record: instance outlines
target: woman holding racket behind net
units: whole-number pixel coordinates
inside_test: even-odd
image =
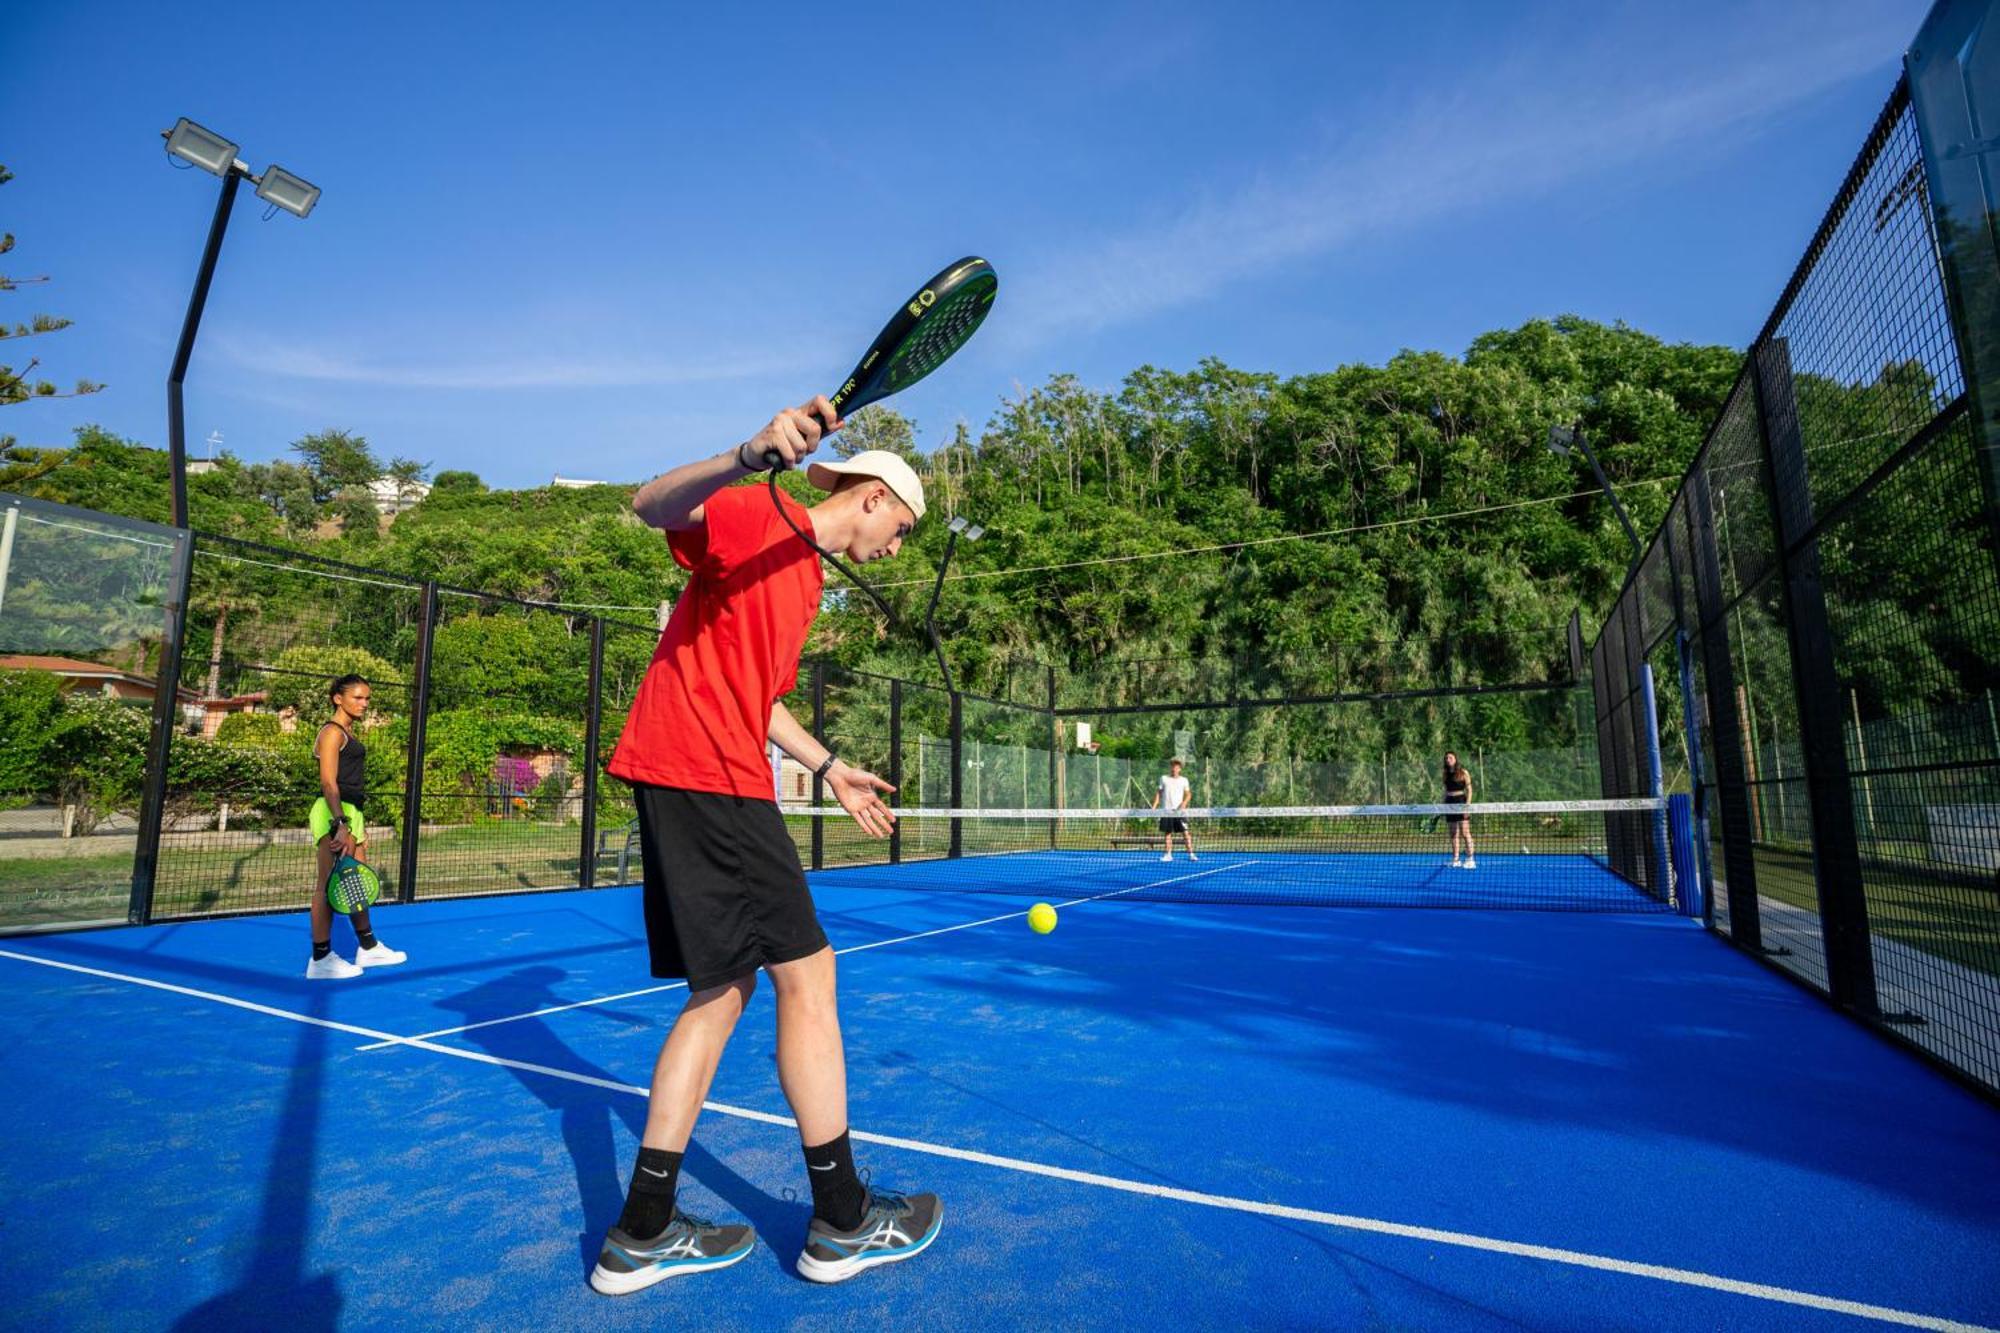
[[[337,860],[346,855],[365,861],[366,831],[360,808],[365,800],[365,745],[354,732],[370,704],[371,686],[359,675],[344,675],[331,682],[328,695],[335,713],[315,737],[314,750],[321,794],[309,813],[309,826],[316,848],[316,874],[311,900],[312,955],[306,973],[308,979],[342,979],[360,975],[365,968],[405,962],[407,954],[387,948],[375,936],[365,907],[349,915],[357,938],[356,960],[351,963],[331,951],[333,910],[325,890]]]
[[[1474,844],[1469,821],[1469,813],[1457,812],[1444,816],[1451,835],[1452,866],[1475,870]],[[1449,805],[1469,805],[1471,798],[1471,778],[1454,751],[1444,755],[1443,776],[1443,803]]]

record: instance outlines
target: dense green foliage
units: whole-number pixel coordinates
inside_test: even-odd
[[[52,381],[37,375],[41,358],[23,352],[30,358],[18,368],[0,362],[0,408],[36,399],[84,396],[98,391],[104,386],[82,379],[66,390]],[[21,341],[62,331],[73,323],[67,318],[36,312],[23,319],[0,313],[0,343]],[[46,275],[18,276],[0,273],[0,295],[16,295],[25,287],[36,287],[49,281]],[[12,233],[0,233],[0,257],[13,251],[17,241]],[[15,444],[14,437],[0,433],[0,461],[5,459]],[[5,166],[0,166],[0,187],[14,178]],[[10,354],[0,349],[0,356]]]
[[[1209,362],[1182,372],[1143,366],[1110,391],[1062,375],[1002,402],[983,428],[936,441],[887,407],[865,409],[835,448],[892,448],[920,467],[937,519],[963,514],[989,529],[983,542],[959,546],[937,624],[963,688],[1041,703],[1053,665],[1063,703],[1153,702],[1568,680],[1563,624],[1580,607],[1587,636],[1625,577],[1630,549],[1584,467],[1545,448],[1549,425],[1580,421],[1642,531],[1651,531],[1733,384],[1741,359],[1732,349],[1666,344],[1632,329],[1566,318],[1483,335],[1460,357],[1427,351],[1285,379]],[[592,616],[607,619],[604,723],[608,748],[651,650],[656,607],[685,583],[660,537],[631,514],[629,486],[494,492],[469,472],[444,473],[428,497],[387,524],[361,520],[352,502],[375,461],[364,439],[326,430],[294,446],[299,461],[250,465],[228,457],[189,484],[199,530],[288,545],[389,573],[388,580],[283,563],[213,542],[199,546],[185,680],[211,694],[263,689],[317,719],[325,676],[356,668],[376,681],[377,711],[404,725],[425,579],[445,585],[433,651],[435,794],[469,795],[500,753],[579,746]],[[1959,479],[1911,474],[1891,513],[1849,526],[1823,549],[1863,706],[1914,690],[1945,699],[1982,659],[1973,622],[1925,635],[1864,632],[1976,601],[1975,570],[1923,524],[1967,509]],[[1106,754],[1146,759],[1197,733],[1197,754],[1251,766],[1307,761],[1428,767],[1445,742],[1527,754],[1582,742],[1571,704],[1554,694],[1396,709],[1361,705],[1285,719],[1213,708],[1100,727]],[[1845,385],[1799,376],[1800,412],[1819,490],[1840,495],[1936,409],[1936,388],[1914,367],[1887,367],[1874,383]],[[922,524],[900,559],[867,571],[903,614],[887,625],[835,575],[809,649],[842,666],[933,682],[936,668],[919,625],[946,527]],[[17,584],[46,615],[35,635],[141,670],[152,649],[165,561],[130,553],[116,575]],[[0,488],[157,522],[166,518],[165,456],[89,428],[66,451],[25,451],[0,469]],[[1782,733],[1788,688],[1781,626],[1756,598],[1742,605],[1752,703]],[[835,723],[864,733],[885,717],[884,701],[856,688],[835,703]],[[1017,716],[983,723],[993,744],[1067,745]],[[938,733],[936,700],[907,695],[909,729]],[[1757,494],[1745,490],[1732,540],[1751,543]],[[782,483],[809,500],[802,477]]]
[[[937,623],[962,688],[1039,704],[1053,682],[1063,704],[1153,703],[1549,682],[1540,694],[1283,710],[1211,707],[1099,720],[1100,759],[1146,766],[1181,747],[1242,799],[1309,787],[1313,799],[1423,792],[1444,745],[1514,764],[1519,795],[1577,794],[1590,725],[1569,692],[1563,623],[1581,608],[1587,638],[1626,575],[1630,548],[1585,467],[1545,448],[1550,424],[1580,422],[1642,531],[1652,531],[1735,381],[1741,358],[1728,348],[1668,345],[1635,330],[1564,317],[1480,336],[1459,358],[1427,351],[1285,379],[1208,362],[1182,372],[1143,366],[1110,391],[1062,375],[1002,402],[986,425],[935,442],[889,407],[866,408],[832,447],[893,449],[924,474],[933,510],[899,559],[867,570],[902,614],[888,625],[835,574],[809,649],[837,665],[828,723],[849,750],[886,764],[887,686],[853,671],[936,681],[920,619],[951,515],[984,524],[987,538],[959,548]],[[333,429],[298,441],[295,463],[224,460],[189,483],[198,530],[297,547],[381,573],[321,567],[206,538],[198,544],[184,681],[211,696],[260,690],[317,721],[329,676],[354,669],[374,680],[382,756],[370,763],[375,784],[395,784],[426,580],[440,583],[426,764],[427,818],[475,807],[504,756],[581,749],[592,617],[607,620],[602,746],[608,753],[653,646],[656,608],[685,584],[662,539],[630,513],[630,486],[493,491],[469,471],[442,473],[427,499],[383,524],[360,504],[361,487],[382,469],[364,439]],[[1989,665],[1978,618],[1980,565],[1960,559],[1979,515],[1969,478],[1913,468],[1821,545],[1844,661],[1862,712],[1879,715],[1901,698],[1950,701]],[[74,652],[143,672],[154,657],[168,561],[159,551],[40,533],[18,561],[8,605],[12,650]],[[1887,366],[1871,383],[1795,380],[1817,500],[1846,493],[1939,408],[1939,387],[1917,366]],[[66,451],[23,451],[0,469],[0,488],[157,522],[166,518],[165,456],[89,428]],[[1793,742],[1788,650],[1773,583],[1733,611],[1751,727],[1775,746]],[[1071,742],[1032,714],[990,706],[968,712],[967,737],[1015,754],[1008,792],[1049,767],[1028,754]],[[1726,563],[1769,546],[1769,502],[1747,475],[1722,505]],[[905,739],[946,729],[941,695],[905,692]],[[224,743],[282,750],[263,730],[231,722]],[[12,749],[0,751],[0,780],[25,768]],[[398,459],[387,472],[409,482],[422,468]],[[781,483],[810,502],[802,476]]]

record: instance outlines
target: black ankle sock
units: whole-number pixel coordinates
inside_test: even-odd
[[[639,1152],[625,1206],[617,1227],[636,1240],[651,1240],[662,1233],[674,1216],[678,1172],[683,1153],[641,1147]]]
[[[356,939],[363,950],[376,948],[377,940],[370,927],[363,926],[356,929]]]
[[[839,1137],[825,1144],[805,1147],[809,1181],[813,1193],[814,1215],[840,1230],[851,1230],[860,1224],[866,1210],[866,1194],[854,1167],[849,1133],[843,1132]]]
[[[315,941],[312,946],[312,957],[314,961],[323,959],[330,955],[331,951],[330,941],[323,942]]]

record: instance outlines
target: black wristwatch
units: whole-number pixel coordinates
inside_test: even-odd
[[[815,780],[824,780],[837,760],[835,755],[830,752],[821,765],[814,771]]]

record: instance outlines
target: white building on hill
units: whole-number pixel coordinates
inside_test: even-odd
[[[381,475],[370,483],[369,489],[374,506],[383,515],[392,517],[420,503],[431,492],[431,485],[420,481],[400,482],[388,475]]]

